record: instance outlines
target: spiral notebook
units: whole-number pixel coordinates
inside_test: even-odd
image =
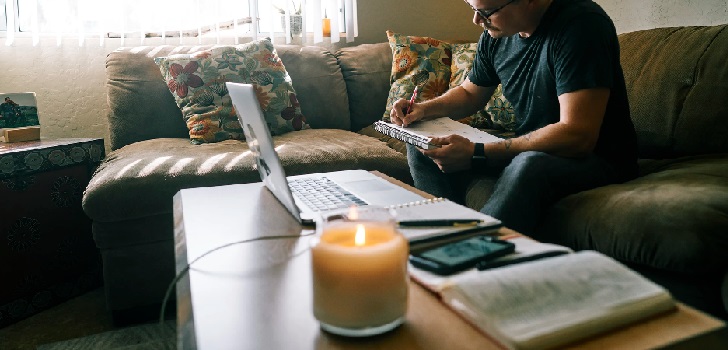
[[[398,221],[419,220],[465,220],[480,221],[478,225],[462,226],[432,227],[425,226],[421,227],[399,227],[399,230],[411,244],[423,244],[434,241],[440,242],[453,238],[464,238],[471,234],[477,234],[496,231],[502,225],[501,221],[485,214],[443,198],[436,198],[390,206],[395,212]]]
[[[432,137],[440,137],[455,134],[468,138],[471,142],[488,143],[502,141],[502,139],[486,132],[451,119],[447,117],[443,117],[435,119],[416,122],[406,127],[382,121],[378,121],[374,123],[374,129],[381,133],[424,149],[438,148],[440,145],[434,145],[429,143]]]

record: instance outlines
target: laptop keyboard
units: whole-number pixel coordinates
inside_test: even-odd
[[[336,209],[347,208],[353,205],[361,206],[368,204],[326,177],[320,177],[318,178],[301,178],[293,180],[289,179],[289,186],[294,195],[314,211],[322,211]]]

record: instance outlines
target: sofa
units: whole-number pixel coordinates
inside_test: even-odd
[[[640,148],[640,175],[636,180],[570,195],[554,205],[534,238],[579,249],[594,249],[611,256],[664,285],[681,301],[722,317],[728,305],[728,219],[728,71],[728,25],[704,27],[659,28],[620,35],[621,57]],[[83,196],[83,208],[93,223],[93,238],[101,252],[107,304],[117,322],[155,316],[174,272],[172,197],[179,189],[260,181],[252,158],[240,156],[249,149],[244,141],[233,140],[199,145],[191,144],[181,113],[152,58],[208,47],[151,47],[121,48],[109,54],[106,61],[110,152],[96,171]],[[333,53],[322,47],[275,45],[278,54],[287,69],[310,128],[275,136],[275,145],[284,145],[279,154],[288,175],[349,169],[376,170],[407,183],[411,183],[403,144],[377,133],[369,125],[382,117],[389,91],[393,52],[387,42],[343,47]],[[467,188],[466,205],[479,210],[492,190],[494,178],[475,177]]]

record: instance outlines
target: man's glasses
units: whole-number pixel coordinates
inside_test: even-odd
[[[517,0],[511,0],[501,6],[489,11],[474,8],[470,3],[466,1],[468,4],[473,10],[476,13],[482,18],[489,24],[491,23],[490,17],[497,13],[499,11],[503,9],[503,8],[516,1]]]

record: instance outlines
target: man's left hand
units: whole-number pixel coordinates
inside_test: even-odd
[[[464,137],[457,135],[448,135],[450,136],[432,138],[430,143],[440,145],[441,147],[428,150],[420,149],[422,154],[431,158],[443,173],[451,173],[470,169],[474,147],[474,143]]]

